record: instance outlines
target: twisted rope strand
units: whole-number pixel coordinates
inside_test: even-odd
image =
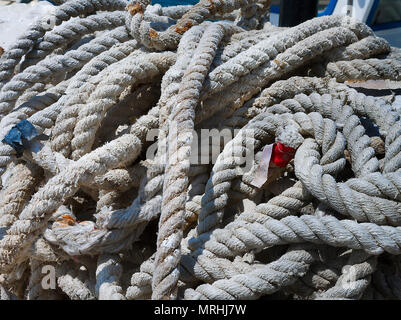
[[[401,73],[399,52],[362,22],[344,16],[322,16],[287,29],[268,23],[271,0],[200,0],[196,5],[163,7],[148,0],[119,1],[101,0],[60,0],[53,13],[34,23],[0,58],[0,299],[8,299],[300,299],[392,299],[400,297],[401,211],[401,126],[397,84]],[[44,290],[40,284],[44,265],[55,267],[58,290]]]

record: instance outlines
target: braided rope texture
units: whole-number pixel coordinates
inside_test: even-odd
[[[52,15],[34,23],[0,58],[0,300],[69,299],[73,300],[194,299],[401,299],[401,118],[395,88],[401,79],[401,54],[364,24],[346,16],[327,16],[315,18],[288,29],[269,24],[270,0],[201,0],[195,5],[163,7],[148,0],[71,0],[58,2]],[[44,22],[49,19],[56,22],[50,29]]]

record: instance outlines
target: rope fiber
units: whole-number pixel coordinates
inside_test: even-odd
[[[0,298],[5,300],[28,299],[117,300],[150,299],[257,299],[267,297],[289,299],[397,299],[401,297],[400,265],[401,243],[401,116],[396,94],[401,80],[401,54],[363,23],[346,16],[321,16],[289,28],[273,26],[269,21],[270,0],[201,0],[195,5],[163,7],[148,0],[59,0],[52,15],[35,22],[0,58]],[[54,288],[44,285],[44,270],[53,270]],[[43,25],[49,18],[56,23],[50,28]],[[376,91],[355,88],[369,84]]]

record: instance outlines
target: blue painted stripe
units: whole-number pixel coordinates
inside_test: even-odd
[[[331,15],[334,11],[337,4],[338,0],[330,0],[330,1],[326,8],[322,11],[318,12],[318,16],[320,16]],[[270,8],[270,12],[275,14],[279,14],[280,12],[280,6],[278,5],[272,5]]]
[[[392,29],[401,28],[401,22],[390,22],[392,23],[387,23],[379,24],[371,26],[372,30],[376,31]]]
[[[280,12],[280,6],[276,5],[271,5],[270,10],[271,13],[279,14]]]
[[[371,10],[367,19],[366,24],[371,27],[373,26],[373,22],[378,6],[380,2],[380,0],[374,0],[374,2],[372,6]]]
[[[367,25],[371,27],[374,31],[388,30],[389,29],[401,28],[401,21],[387,23],[377,24],[373,25],[376,12],[380,3],[380,0],[375,0],[372,7],[367,20]]]
[[[199,2],[199,0],[153,0],[152,3],[153,4],[160,4],[163,6],[169,6],[186,5],[193,5]]]
[[[191,4],[197,4],[198,0],[183,0],[179,1],[175,0],[153,0],[152,3],[155,4],[157,3],[162,5],[163,6],[185,5]],[[330,0],[330,1],[326,8],[322,11],[318,13],[318,16],[329,15],[333,13],[338,1],[339,0]],[[270,8],[270,12],[278,14],[280,13],[280,6],[278,5],[272,5]]]
[[[318,16],[324,16],[333,14],[334,11],[337,4],[338,0],[330,0],[329,4],[327,6],[323,11],[319,12],[318,11]]]

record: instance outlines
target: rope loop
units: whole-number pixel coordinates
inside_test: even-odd
[[[73,0],[60,1],[53,14],[56,24],[47,30],[41,20],[33,24],[0,59],[0,299],[158,299],[258,299],[267,297],[281,299],[392,299],[400,297],[401,213],[401,124],[399,94],[401,75],[401,53],[363,23],[347,16],[320,16],[288,29],[274,26],[269,22],[270,0],[200,0],[197,4],[165,7],[147,0]],[[55,290],[42,287],[43,269],[54,276]]]

